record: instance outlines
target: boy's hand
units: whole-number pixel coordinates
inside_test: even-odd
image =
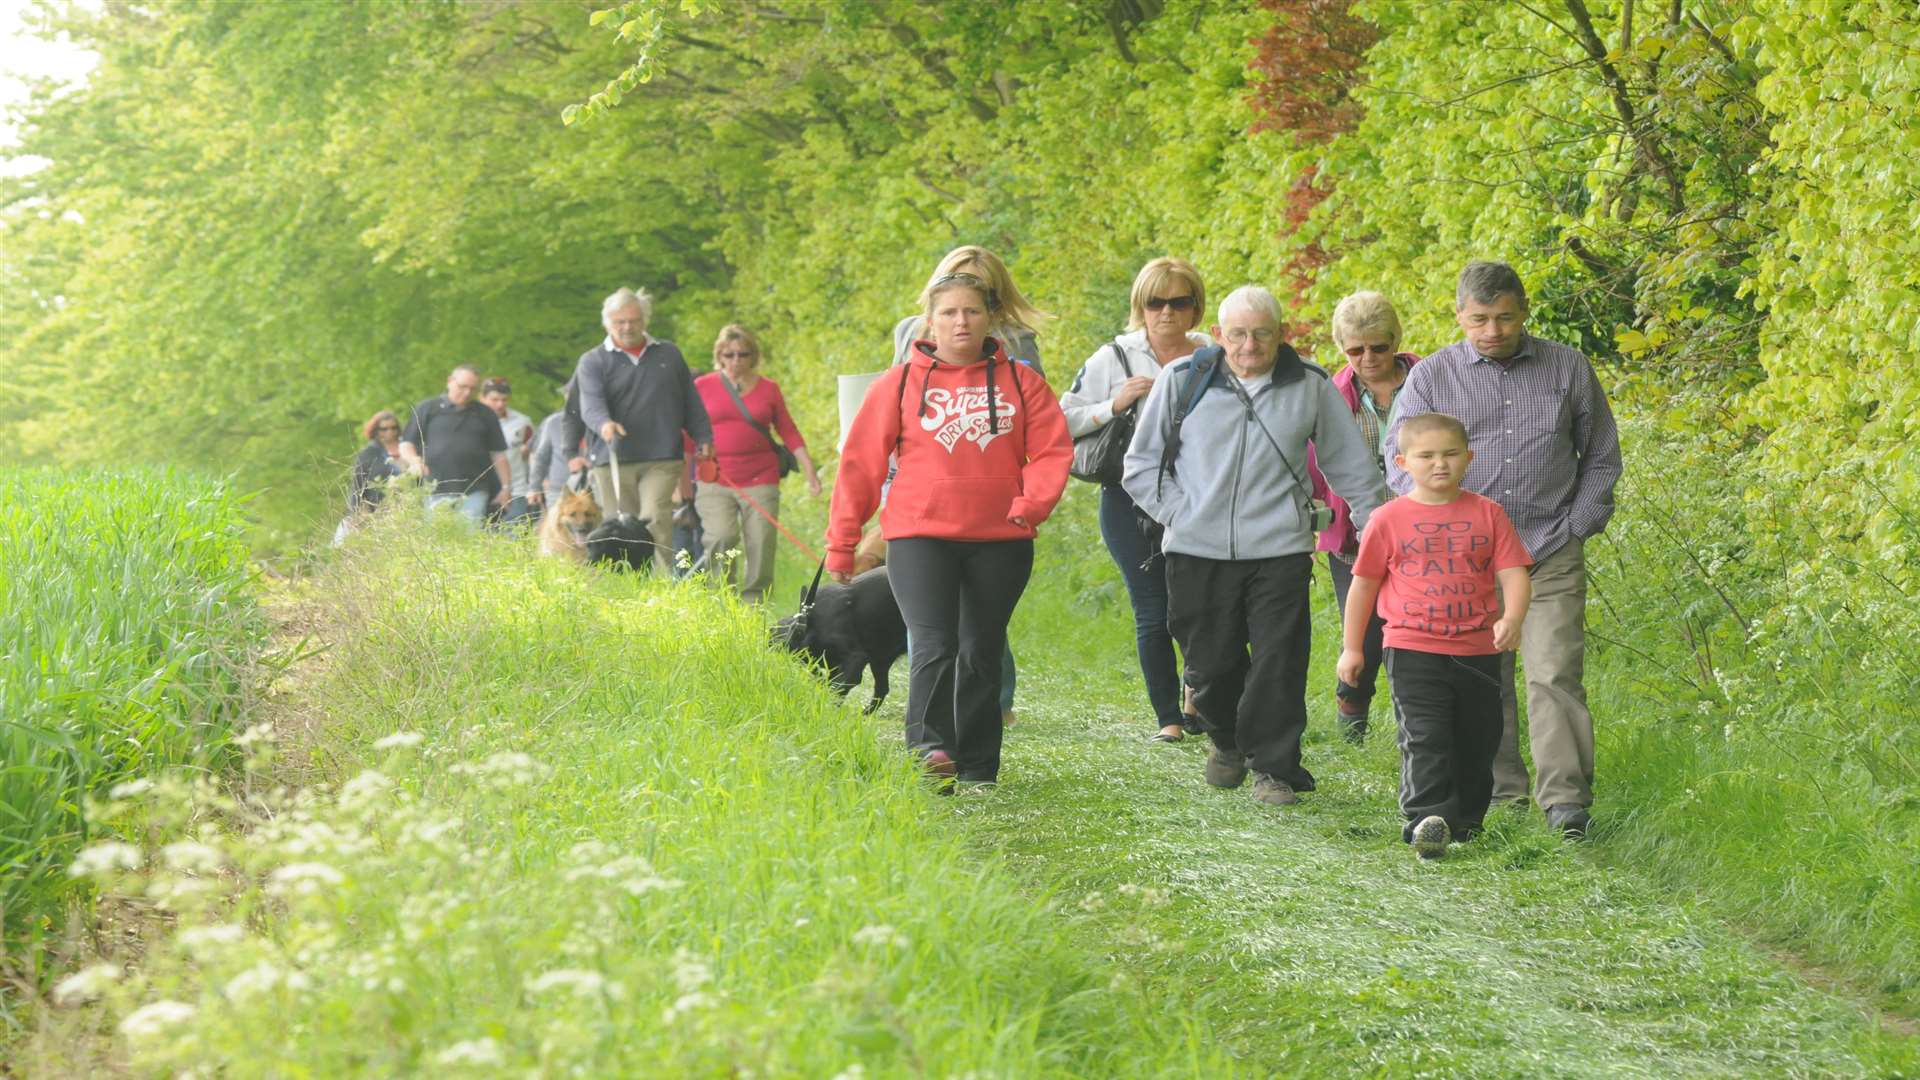
[[[1502,617],[1493,626],[1494,646],[1497,651],[1504,652],[1516,650],[1520,641],[1521,627],[1521,620]]]
[[[1343,648],[1336,664],[1336,674],[1340,681],[1350,686],[1358,685],[1364,666],[1364,654],[1359,650]]]

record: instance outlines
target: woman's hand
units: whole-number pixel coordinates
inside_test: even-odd
[[[1112,398],[1112,410],[1116,415],[1126,410],[1151,390],[1155,380],[1146,376],[1132,376],[1123,382]]]
[[[853,576],[850,572],[832,571],[828,576],[837,584],[845,585],[851,582]]]
[[[1007,518],[1008,522],[1024,529],[1032,529],[1023,515],[1013,515]]]

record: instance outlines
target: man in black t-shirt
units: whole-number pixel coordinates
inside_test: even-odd
[[[512,485],[505,438],[496,414],[473,398],[481,377],[476,367],[462,364],[449,373],[446,393],[415,405],[399,446],[400,455],[415,475],[431,477],[435,487],[428,506],[456,504],[463,515],[476,525],[483,521],[489,504],[504,505]]]

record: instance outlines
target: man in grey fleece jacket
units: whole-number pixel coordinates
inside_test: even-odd
[[[601,345],[581,356],[574,376],[583,424],[601,440],[592,444],[592,476],[600,504],[607,513],[627,512],[645,519],[656,544],[656,570],[670,571],[673,500],[684,472],[683,433],[695,444],[698,458],[712,456],[712,425],[682,354],[674,344],[646,335],[651,310],[651,298],[645,291],[622,288],[603,301],[602,322],[609,335]],[[608,444],[612,445],[620,464],[616,500]]]
[[[1225,349],[1206,349],[1170,368],[1146,398],[1124,466],[1122,485],[1145,514],[1164,527],[1170,628],[1182,648],[1200,716],[1214,743],[1205,778],[1216,787],[1237,788],[1252,768],[1257,801],[1286,806],[1315,783],[1301,762],[1310,638],[1309,590],[1315,537],[1306,464],[1309,441],[1333,490],[1350,503],[1359,527],[1390,495],[1347,407],[1322,369],[1301,359],[1280,337],[1281,310],[1272,293],[1258,286],[1242,286],[1223,300],[1212,335]],[[1191,405],[1176,433],[1173,417]]]

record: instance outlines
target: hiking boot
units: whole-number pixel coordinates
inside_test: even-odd
[[[1263,773],[1256,773],[1252,791],[1253,798],[1262,804],[1274,806],[1292,805],[1299,802],[1299,796],[1289,784]]]
[[[1443,817],[1429,814],[1413,826],[1410,842],[1416,854],[1424,861],[1444,857],[1450,838],[1449,826]]]
[[[1592,820],[1587,809],[1575,804],[1555,804],[1547,808],[1547,819],[1550,826],[1561,833],[1564,838],[1571,840],[1585,839]]]
[[[1216,746],[1210,751],[1205,768],[1205,778],[1208,785],[1228,789],[1237,788],[1245,781],[1249,768],[1245,755],[1237,750],[1226,751]]]

